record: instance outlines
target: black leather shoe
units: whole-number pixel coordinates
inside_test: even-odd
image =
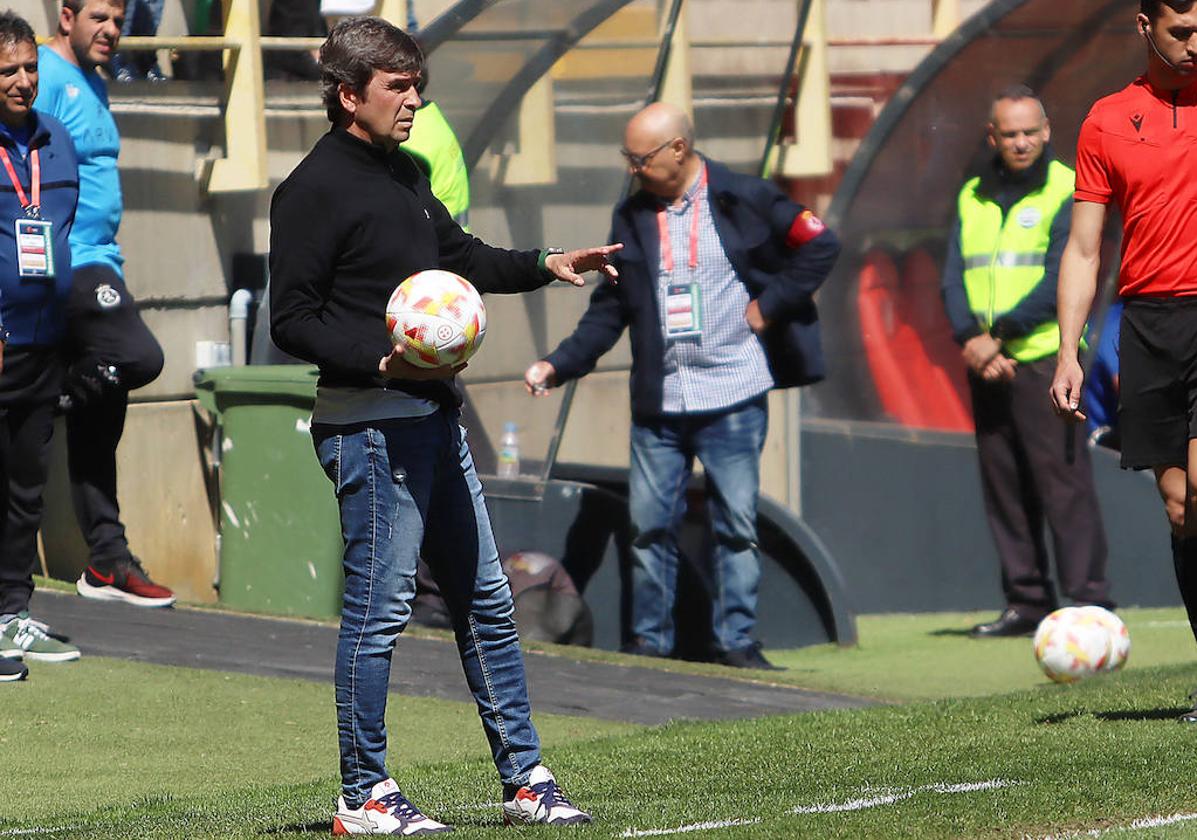
[[[632,641],[621,646],[620,652],[626,654],[656,658],[668,658],[669,654],[661,651],[648,645],[642,638],[637,638]]]
[[[1007,608],[996,621],[975,625],[968,634],[974,638],[994,638],[1028,636],[1033,635],[1039,624],[1039,620],[1024,617],[1012,608]]]
[[[734,651],[718,651],[715,655],[715,662],[730,667],[761,670],[780,671],[785,669],[769,662],[762,653],[760,642],[755,642],[746,648]]]

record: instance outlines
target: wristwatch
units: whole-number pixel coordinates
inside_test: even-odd
[[[547,269],[547,259],[550,255],[561,254],[565,253],[565,249],[554,247],[542,249],[538,261],[538,268],[547,275],[556,277]]]
[[[2,325],[0,325],[0,343],[7,344],[10,338],[11,334],[9,330]]]

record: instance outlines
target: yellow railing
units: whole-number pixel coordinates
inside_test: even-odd
[[[131,50],[222,51],[225,86],[222,106],[225,134],[224,157],[213,160],[205,171],[204,188],[209,193],[224,193],[262,190],[268,187],[266,126],[262,50],[309,50],[319,48],[324,39],[261,36],[257,0],[223,0],[224,36],[162,37],[130,37],[122,39],[122,48]],[[406,0],[381,0],[380,15],[392,21],[406,20]]]
[[[223,51],[225,87],[222,109],[225,133],[224,157],[212,161],[205,174],[204,187],[209,194],[262,190],[268,185],[262,50],[312,50],[322,45],[324,39],[261,36],[258,0],[223,0],[224,36],[160,37],[129,37],[121,40],[122,50]],[[796,140],[779,148],[781,173],[790,176],[823,174],[831,170],[831,128],[829,98],[828,43],[824,13],[825,0],[814,0],[796,72],[798,83],[795,119],[798,130]],[[674,33],[674,41],[661,98],[690,110],[692,106],[689,49],[729,45],[721,41],[689,41],[684,9]],[[932,0],[933,38],[944,38],[960,23],[960,0]],[[580,42],[579,49],[656,47],[659,41],[600,37]],[[406,20],[407,0],[381,0],[379,15],[401,24]],[[540,121],[544,120],[543,105],[537,109]],[[789,45],[780,39],[773,46]]]

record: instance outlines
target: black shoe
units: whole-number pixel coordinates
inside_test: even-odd
[[[5,657],[0,657],[0,682],[8,682],[24,680],[28,674],[28,668],[21,662],[16,659]]]
[[[668,658],[669,654],[656,649],[648,645],[641,638],[637,638],[632,641],[620,647],[620,652],[626,654],[656,658]]]
[[[996,621],[988,623],[978,624],[971,629],[969,635],[974,638],[992,638],[1029,636],[1033,635],[1039,624],[1039,619],[1025,618],[1012,608],[1007,608]]]
[[[715,655],[715,662],[729,667],[761,670],[778,671],[786,670],[769,662],[762,653],[760,642],[755,642],[746,648],[733,651],[717,651]]]

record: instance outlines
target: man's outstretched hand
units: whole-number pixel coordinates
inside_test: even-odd
[[[550,254],[545,261],[545,266],[557,279],[578,286],[583,286],[585,281],[581,274],[587,271],[600,271],[613,281],[617,280],[618,272],[609,261],[609,256],[624,248],[620,242],[616,244],[575,250],[559,254]]]

